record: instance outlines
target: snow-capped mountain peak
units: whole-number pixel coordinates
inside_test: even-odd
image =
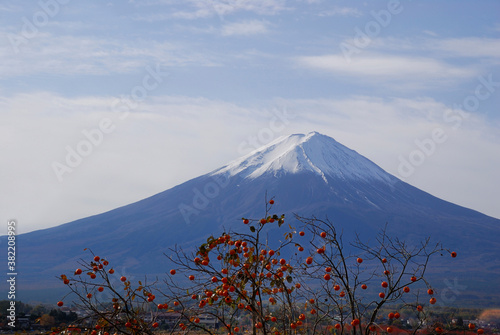
[[[254,179],[266,173],[275,173],[273,174],[289,173],[293,174],[308,171],[319,174],[327,184],[327,177],[347,179],[379,180],[389,182],[394,178],[372,162],[350,149],[337,142],[332,138],[316,132],[305,134],[295,134],[281,137],[262,147],[240,158],[217,170],[212,174],[220,174],[227,173],[231,176],[239,175],[244,178]]]

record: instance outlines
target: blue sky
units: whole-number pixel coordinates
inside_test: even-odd
[[[319,131],[368,157],[387,171],[413,185],[439,197],[499,218],[500,114],[500,3],[496,1],[368,1],[298,0],[165,0],[123,1],[25,0],[0,3],[0,136],[2,140],[0,210],[2,220],[17,219],[20,233],[48,227],[125,205],[161,191],[216,168],[282,135]],[[69,151],[85,153],[67,162]]]

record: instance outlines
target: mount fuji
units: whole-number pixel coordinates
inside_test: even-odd
[[[485,305],[499,304],[500,294],[497,287],[500,270],[500,220],[437,198],[402,181],[386,172],[371,161],[327,136],[314,132],[307,134],[296,134],[279,138],[265,146],[216,170],[183,183],[153,196],[107,212],[54,227],[17,236],[18,292],[24,300],[37,300],[52,299],[62,285],[55,277],[74,269],[79,259],[88,256],[83,250],[88,248],[117,265],[116,269],[131,279],[163,275],[168,268],[165,254],[176,244],[185,247],[193,246],[224,230],[235,229],[241,224],[241,217],[259,217],[263,215],[265,194],[276,198],[275,209],[279,213],[285,213],[293,225],[293,213],[307,217],[330,218],[347,237],[357,234],[369,240],[384,226],[401,239],[415,243],[429,236],[435,241],[442,241],[444,246],[460,253],[454,266],[437,263],[437,271],[432,274],[442,286],[458,282],[453,301],[468,303],[480,301]],[[1,236],[0,244],[6,245],[6,236]]]

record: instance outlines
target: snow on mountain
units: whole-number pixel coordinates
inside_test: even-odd
[[[356,152],[346,147],[329,137],[316,132],[305,134],[296,134],[280,137],[266,146],[260,148],[238,159],[215,171],[213,175],[227,173],[231,176],[239,175],[244,178],[256,179],[266,173],[277,175],[284,173],[294,174],[306,171],[313,172],[321,176],[324,182],[328,183],[327,176],[344,180],[354,179],[370,181],[375,180],[392,183],[395,179],[375,164]]]

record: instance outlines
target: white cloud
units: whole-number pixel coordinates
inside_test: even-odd
[[[18,219],[21,232],[47,227],[108,210],[127,204],[174,186],[179,183],[215,169],[222,163],[238,157],[238,147],[246,126],[255,128],[259,121],[267,118],[265,111],[244,109],[233,104],[200,98],[166,97],[151,98],[144,102],[125,119],[120,119],[120,114],[110,111],[115,97],[92,97],[66,98],[48,93],[24,94],[0,100],[2,111],[0,118],[0,140],[8,145],[2,153],[1,164],[5,164],[0,179],[2,190],[0,194],[0,216]],[[69,147],[75,150],[79,143],[87,139],[82,132],[96,130],[103,118],[111,119],[115,130],[105,135],[101,143],[93,147],[92,152],[72,171],[62,175],[63,181],[59,182],[52,166],[53,162],[65,163]],[[229,123],[237,126],[225,129]]]
[[[339,75],[376,79],[378,83],[382,79],[393,79],[410,81],[426,79],[438,79],[447,80],[474,76],[476,72],[467,68],[456,67],[435,59],[422,57],[411,57],[377,54],[370,54],[364,53],[348,59],[341,55],[335,54],[316,56],[308,56],[298,57],[297,60],[300,65],[313,69],[327,71]]]
[[[442,117],[449,107],[430,98],[406,99],[383,99],[374,97],[356,96],[340,99],[276,100],[267,104],[268,108],[252,108],[215,100],[177,96],[150,97],[124,120],[110,110],[114,97],[94,96],[67,98],[48,93],[18,95],[0,100],[0,140],[5,144],[0,163],[4,172],[0,175],[0,216],[18,219],[22,232],[55,225],[115,208],[138,200],[210,171],[245,153],[240,151],[250,148],[249,139],[254,138],[260,146],[281,135],[316,130],[336,138],[340,142],[366,156],[393,174],[398,174],[398,155],[405,156],[417,148],[414,141],[428,138],[434,128],[441,127],[449,138],[435,150],[407,181],[425,190],[451,201],[500,217],[496,200],[500,195],[496,167],[500,165],[500,156],[492,154],[500,151],[499,125],[483,120],[479,115],[469,115],[457,129]],[[51,166],[53,161],[64,162],[68,146],[73,148],[85,138],[82,131],[95,129],[104,117],[110,118],[116,128],[102,140],[74,171],[65,175],[63,182],[59,183]],[[291,116],[285,121],[271,122],[276,111],[287,110]],[[271,125],[281,128],[269,137]]]
[[[252,35],[263,34],[268,32],[268,23],[258,20],[251,20],[249,21],[245,21],[232,23],[224,25],[221,29],[221,34],[225,36],[231,36],[240,35],[247,36]]]
[[[338,16],[346,16],[359,17],[363,15],[363,14],[359,9],[351,7],[335,7],[335,8],[328,10],[321,11],[318,15],[323,17]]]
[[[396,38],[392,37],[382,38],[376,38],[371,40],[370,47],[371,50],[391,51],[396,52],[402,51],[425,52],[430,56],[441,59],[454,58],[471,58],[484,59],[493,58],[498,59],[500,47],[500,39],[495,38],[477,37],[443,38],[436,38],[437,34],[427,30],[423,33],[434,37],[424,38]],[[344,42],[355,45],[354,41],[350,40]]]
[[[0,11],[5,12],[18,12],[22,10],[22,5],[18,4],[15,4],[3,3],[1,4],[0,5]]]
[[[296,0],[299,2],[305,2],[309,4],[318,4],[324,2],[324,0]]]
[[[493,58],[498,59],[500,52],[500,39],[472,37],[470,38],[460,38],[438,39],[428,40],[428,48],[444,52],[447,57],[460,57],[483,58]]]
[[[213,66],[217,64],[207,53],[195,52],[187,46],[183,45],[144,39],[135,40],[131,39],[112,39],[72,36],[57,36],[47,33],[42,33],[20,45],[18,54],[7,41],[0,45],[0,75],[7,77],[11,76],[43,73],[69,75],[80,74],[95,74],[99,75],[117,73],[133,73],[142,70],[145,65],[159,63],[165,66],[184,66],[188,65]]]
[[[500,156],[496,154],[500,149],[500,124],[480,116],[464,113],[467,117],[459,118],[456,110],[451,115],[449,106],[430,98],[402,99],[383,99],[375,97],[357,96],[338,100],[332,99],[289,100],[285,102],[292,111],[297,111],[298,116],[290,128],[291,132],[301,132],[315,130],[333,137],[341,143],[357,151],[372,160],[390,173],[402,178],[399,174],[400,156],[407,158],[414,151],[419,149],[415,142],[431,139],[434,129],[442,129],[447,138],[444,143],[436,143],[434,152],[425,156],[425,160],[405,181],[421,189],[444,199],[485,213],[500,218],[500,212],[496,203],[499,196],[500,184],[496,170],[500,163]]]
[[[150,1],[145,3],[137,2],[137,6],[154,5],[165,5],[171,7],[168,14],[151,14],[137,17],[142,20],[153,21],[163,20],[173,18],[194,20],[195,19],[205,18],[217,16],[222,19],[226,16],[241,12],[250,12],[261,15],[274,15],[287,9],[285,0],[241,0],[237,1],[231,0],[187,0],[182,3],[192,7],[189,9],[178,9],[175,7],[176,3],[168,1]]]
[[[423,33],[428,35],[431,36],[435,37],[438,36],[437,33],[436,33],[433,31],[428,30],[424,30]]]

